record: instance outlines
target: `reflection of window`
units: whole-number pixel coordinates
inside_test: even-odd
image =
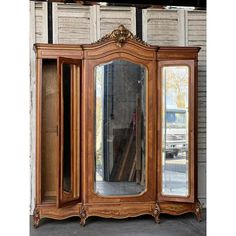
[[[167,109],[166,116],[166,126],[169,128],[186,128],[186,111],[184,110],[174,110],[168,111]]]

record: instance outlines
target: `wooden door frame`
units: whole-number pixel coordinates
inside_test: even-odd
[[[58,182],[57,189],[57,207],[62,207],[71,204],[75,203],[80,202],[81,197],[80,188],[80,156],[80,114],[80,90],[81,72],[82,62],[80,59],[76,59],[60,57],[58,59],[57,71],[58,70],[59,96],[59,108],[58,106],[59,114],[59,146],[58,169],[58,174],[57,178]],[[70,133],[71,139],[71,193],[66,193],[63,189],[63,155],[64,125],[63,121],[64,121],[63,114],[64,114],[63,91],[63,63],[69,64],[73,66],[71,77],[72,78],[71,85],[71,99],[70,103],[71,109],[71,118],[70,116],[71,124]],[[78,67],[80,68],[78,76]]]
[[[127,202],[155,202],[156,198],[156,147],[155,149],[156,135],[155,131],[156,129],[156,83],[156,71],[155,48],[148,48],[145,46],[140,46],[140,44],[128,41],[123,47],[117,47],[116,43],[112,41],[106,44],[96,47],[91,50],[91,46],[84,50],[84,56],[85,54],[84,64],[83,89],[83,98],[82,111],[83,115],[82,124],[83,156],[82,161],[84,162],[83,167],[83,176],[85,177],[87,172],[87,178],[83,180],[84,184],[83,190],[84,192],[84,202],[92,204],[95,203],[107,203],[109,204]],[[146,171],[146,183],[147,189],[142,193],[137,195],[125,196],[103,196],[99,195],[94,192],[94,170],[95,166],[94,159],[94,136],[95,132],[94,127],[94,119],[95,111],[94,102],[95,96],[94,91],[94,69],[96,65],[102,64],[117,59],[123,59],[137,64],[141,64],[147,68],[148,72],[148,77],[146,91],[148,91],[146,94],[147,113],[146,134],[146,164],[147,162]],[[134,51],[139,50],[139,55]],[[91,58],[90,51],[93,55]]]
[[[158,165],[157,170],[158,168],[158,174],[159,178],[157,179],[158,189],[158,193],[157,193],[159,202],[160,201],[185,202],[194,203],[196,194],[195,182],[197,181],[196,176],[196,170],[195,161],[196,157],[195,152],[195,134],[197,131],[195,124],[195,114],[196,106],[195,99],[196,89],[194,84],[195,68],[194,60],[189,60],[183,59],[179,60],[175,60],[171,59],[173,60],[159,61],[158,64],[158,107],[158,113],[159,115],[157,120],[158,124],[157,123],[158,129]],[[189,102],[189,135],[188,133],[189,147],[188,145],[189,152],[188,159],[189,157],[188,177],[189,195],[185,197],[186,196],[164,195],[162,193],[162,115],[161,117],[163,107],[162,102],[162,68],[170,66],[187,66],[189,69],[189,92],[188,96]]]

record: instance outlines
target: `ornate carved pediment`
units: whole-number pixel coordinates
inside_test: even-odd
[[[115,40],[118,47],[122,47],[126,42],[128,40],[135,40],[135,41],[140,43],[146,46],[150,46],[150,45],[140,39],[136,36],[133,35],[128,29],[123,26],[125,25],[121,25],[116,29],[111,32],[111,33],[106,35],[100,39],[96,42],[93,44],[97,44],[100,43],[105,42],[112,39],[113,40]]]

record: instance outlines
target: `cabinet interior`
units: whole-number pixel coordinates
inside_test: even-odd
[[[57,59],[43,59],[42,62],[42,101],[41,110],[42,114],[41,127],[41,161],[42,159],[41,165],[42,175],[41,179],[42,197],[42,202],[52,202],[56,201],[56,158],[58,154],[58,144],[57,123],[58,111],[57,107],[58,101],[58,95],[57,72]]]

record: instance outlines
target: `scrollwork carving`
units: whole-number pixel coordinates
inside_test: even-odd
[[[92,44],[98,44],[104,42],[105,42],[112,39],[116,41],[116,45],[119,47],[122,47],[126,41],[130,39],[131,40],[135,40],[135,41],[140,43],[146,46],[150,47],[150,45],[145,42],[132,34],[128,29],[123,26],[125,25],[121,25],[116,29],[111,32],[111,33],[106,35],[94,43]]]

